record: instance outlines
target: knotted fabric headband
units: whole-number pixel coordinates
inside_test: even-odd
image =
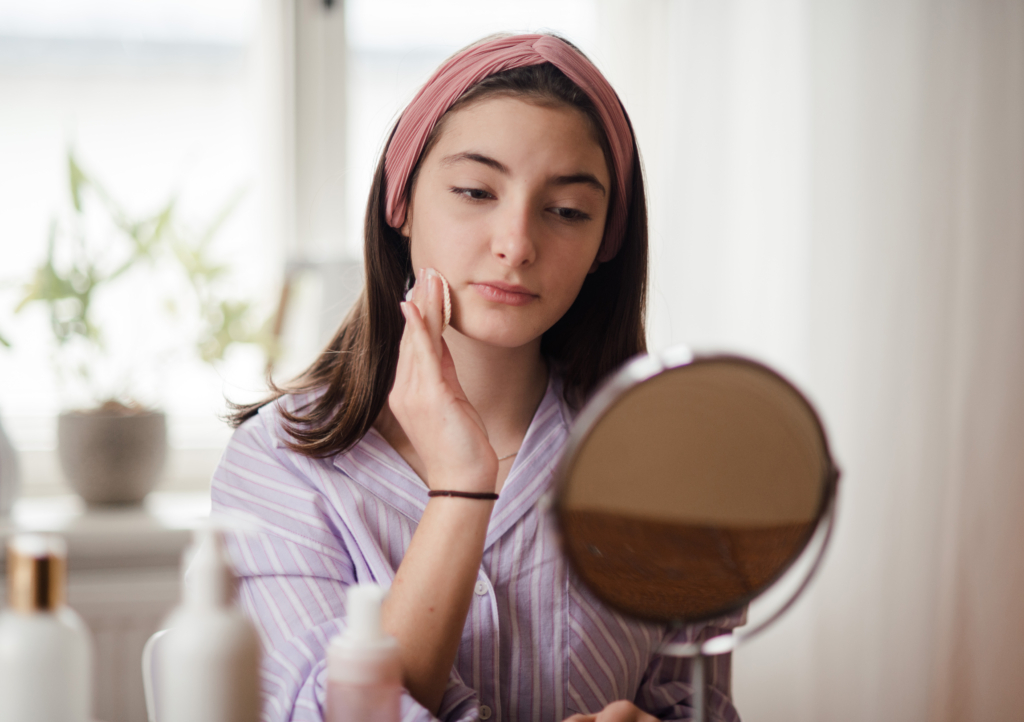
[[[387,187],[386,220],[391,227],[399,228],[404,224],[409,200],[405,191],[411,174],[435,125],[448,109],[471,87],[488,76],[513,68],[551,63],[585,92],[595,106],[607,137],[614,167],[615,187],[597,260],[603,262],[615,256],[624,240],[634,158],[632,134],[617,95],[603,76],[583,55],[562,40],[549,35],[529,34],[494,39],[474,46],[446,61],[434,74],[414,98],[401,117],[386,153],[385,174]]]

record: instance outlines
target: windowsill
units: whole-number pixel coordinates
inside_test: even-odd
[[[166,567],[176,567],[180,564],[181,554],[191,537],[191,531],[210,514],[209,492],[180,492],[159,491],[149,494],[142,505],[126,507],[88,507],[74,494],[18,499],[9,518],[0,521],[0,537],[22,532],[59,533],[67,541],[69,570]]]
[[[169,448],[166,466],[154,492],[204,493],[208,495],[211,476],[223,453],[223,448]],[[64,477],[56,450],[52,449],[23,449],[18,452],[21,474],[21,486],[19,498],[24,500],[42,497],[56,497],[73,495],[73,491]]]

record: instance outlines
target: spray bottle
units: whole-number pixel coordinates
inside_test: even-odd
[[[259,678],[260,642],[254,626],[233,603],[236,587],[235,578],[226,560],[222,532],[208,528],[196,531],[194,544],[185,557],[188,568],[185,574],[182,604],[167,619],[168,632],[160,641],[157,656],[157,719],[161,722],[259,722],[261,704]]]
[[[91,639],[82,619],[66,604],[66,545],[60,537],[51,535],[23,534],[10,539],[7,550],[8,608],[0,614],[0,719],[21,722],[88,722],[91,718]]]
[[[384,633],[381,624],[381,605],[385,591],[377,584],[360,584],[349,587],[347,595],[347,627],[344,633],[333,638],[328,649],[328,672],[326,722],[399,722],[402,690],[401,666],[397,640]]]

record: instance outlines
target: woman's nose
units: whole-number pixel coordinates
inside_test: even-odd
[[[527,203],[508,202],[497,217],[497,225],[492,235],[492,252],[508,266],[516,268],[533,263],[536,258],[536,247],[533,240],[534,233],[532,212]]]

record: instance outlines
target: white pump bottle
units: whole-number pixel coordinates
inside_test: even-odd
[[[220,531],[202,528],[196,532],[194,547],[184,558],[192,560],[185,574],[182,604],[167,619],[168,632],[160,641],[157,656],[157,722],[259,722],[261,704],[259,678],[260,642],[254,626],[234,604],[236,584],[225,555],[223,537]]]
[[[381,624],[381,605],[385,591],[377,584],[360,584],[349,587],[346,600],[347,614],[347,627],[344,633],[333,638],[328,649],[328,678],[325,722],[398,722],[400,718],[400,704],[402,692],[402,678],[398,644],[396,639],[384,633]]]

